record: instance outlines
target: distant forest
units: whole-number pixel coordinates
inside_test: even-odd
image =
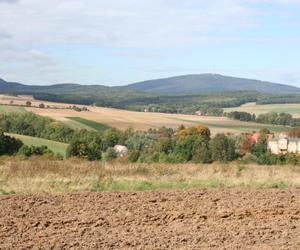
[[[200,109],[203,115],[211,115],[220,116],[224,114],[222,108],[236,107],[249,102],[255,102],[258,104],[272,104],[295,103],[300,103],[300,95],[283,94],[279,95],[264,94],[253,91],[234,91],[236,92],[212,93],[195,95],[173,96],[169,95],[162,96],[153,94],[149,95],[142,93],[140,96],[132,95],[126,92],[121,95],[113,93],[102,93],[102,95],[94,95],[90,93],[83,93],[79,94],[75,93],[71,94],[54,94],[40,93],[34,94],[34,98],[41,100],[76,104],[91,105],[109,107],[132,110],[135,111],[143,111],[169,113],[193,114]]]

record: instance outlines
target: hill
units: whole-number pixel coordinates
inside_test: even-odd
[[[29,93],[67,94],[76,94],[81,93],[91,95],[98,95],[106,93],[111,94],[120,94],[120,92],[127,94],[142,96],[149,96],[142,92],[151,92],[157,95],[173,94],[178,95],[192,95],[206,93],[214,93],[238,91],[256,91],[261,93],[278,94],[300,94],[300,88],[287,85],[263,81],[225,76],[217,74],[195,74],[193,75],[186,75],[160,79],[145,81],[127,85],[128,86],[111,87],[100,85],[82,85],[73,83],[57,84],[44,86],[42,85],[33,86],[14,82],[7,82],[0,78],[0,92]]]
[[[154,92],[162,94],[166,94],[185,95],[215,92],[219,92],[242,91],[256,91],[262,93],[283,94],[300,93],[300,88],[295,87],[287,85],[273,83],[269,82],[240,78],[231,77],[215,74],[199,74],[197,75],[186,75],[167,78],[162,79],[152,80],[135,83],[127,86],[128,88],[136,90],[150,92]]]
[[[193,113],[199,109],[235,107],[248,102],[254,102],[266,104],[275,103],[300,103],[300,88],[286,85],[247,79],[238,78],[209,74],[202,74],[200,75],[188,75],[148,81],[133,84],[125,86],[114,87],[110,87],[102,85],[83,85],[72,83],[59,84],[43,86],[43,85],[32,86],[14,82],[10,82],[0,79],[0,93],[8,94],[33,95],[35,99],[47,101],[76,104],[110,107],[140,111],[148,110],[154,112],[177,113]]]

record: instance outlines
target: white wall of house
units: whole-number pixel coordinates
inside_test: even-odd
[[[300,155],[300,139],[298,140],[290,140],[287,138],[280,138],[282,139],[274,140],[270,140],[268,143],[268,150],[273,154],[277,154],[294,153],[299,153]]]

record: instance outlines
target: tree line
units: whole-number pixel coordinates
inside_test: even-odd
[[[102,133],[98,133],[93,136],[88,136],[77,138],[71,142],[68,151],[68,157],[78,157],[90,160],[103,160],[105,161],[117,159],[117,155],[112,146],[118,144],[125,145],[129,150],[129,154],[121,159],[124,162],[157,163],[200,163],[209,164],[216,161],[223,162],[239,161],[245,163],[252,163],[272,165],[275,164],[292,164],[296,165],[300,164],[300,158],[297,154],[273,155],[268,151],[268,134],[271,132],[266,129],[260,130],[260,135],[257,142],[253,143],[249,134],[242,134],[237,136],[221,134],[211,137],[210,131],[206,126],[199,125],[194,127],[188,128],[181,126],[175,130],[163,127],[159,129],[150,129],[144,132],[130,129],[123,131],[113,129],[109,129]]]
[[[263,114],[261,114],[257,116],[255,114],[251,114],[247,112],[244,112],[235,111],[231,112],[224,114],[231,119],[237,119],[235,120],[245,121],[249,122],[249,121],[266,124],[280,125],[296,127],[294,126],[300,126],[300,118],[295,118],[290,114],[282,112],[282,113],[271,112]]]
[[[235,161],[250,162],[261,164],[299,164],[300,160],[299,156],[294,154],[280,155],[273,155],[269,153],[267,147],[269,130],[264,129],[260,131],[260,135],[257,142],[253,143],[249,134],[234,135],[218,134],[212,137],[210,131],[206,126],[200,125],[192,127],[188,127],[181,126],[175,130],[170,128],[150,129],[147,131],[137,131],[130,129],[123,131],[111,128],[98,132],[83,130],[74,130],[59,122],[30,113],[13,113],[0,116],[0,129],[5,132],[11,132],[65,142],[69,143],[67,154],[68,157],[76,157],[92,161],[97,160],[109,161],[118,158],[117,152],[113,149],[115,145],[125,145],[128,149],[129,153],[120,160],[127,162],[154,163],[188,163],[188,162],[209,164],[216,161],[227,162]],[[52,154],[46,147],[38,148],[25,146],[19,140],[6,136],[2,131],[0,139],[1,154],[22,154],[26,156],[35,155]],[[300,128],[295,128],[289,133],[295,137],[300,137]]]

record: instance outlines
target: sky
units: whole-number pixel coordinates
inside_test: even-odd
[[[67,83],[98,84],[111,86],[122,85],[140,81],[186,74],[212,73],[264,80],[300,86],[300,0],[0,0],[0,77],[8,81],[16,81],[28,84],[42,84]]]

